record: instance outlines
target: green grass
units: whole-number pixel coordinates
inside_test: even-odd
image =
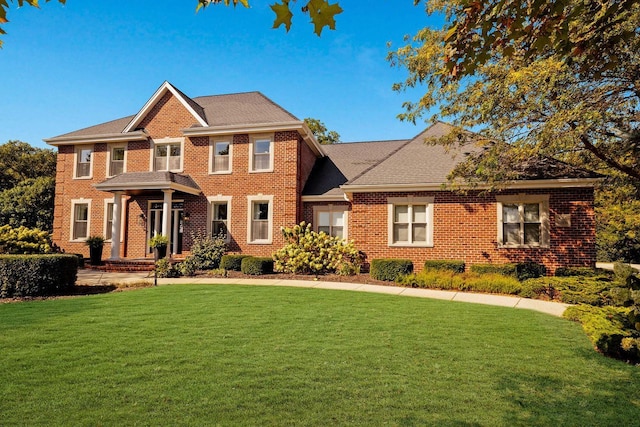
[[[294,288],[192,285],[169,286],[70,299],[0,305],[0,425],[399,425],[612,425],[637,425],[640,415],[640,369],[596,354],[579,326],[566,320],[523,310],[364,293]]]

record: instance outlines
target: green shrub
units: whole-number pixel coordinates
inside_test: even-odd
[[[348,242],[339,237],[330,236],[323,232],[317,233],[311,229],[311,225],[303,222],[290,228],[282,228],[282,234],[287,244],[273,254],[275,270],[280,272],[304,274],[324,274],[333,272],[343,275],[350,275],[359,273],[364,257],[355,247],[354,242]]]
[[[465,269],[465,262],[460,260],[427,260],[424,264],[424,268],[428,270],[448,270],[452,271],[456,273],[464,273]]]
[[[227,245],[224,236],[213,237],[204,233],[192,233],[192,240],[191,253],[195,269],[203,270],[207,270],[219,268],[221,259],[227,250]]]
[[[373,279],[387,281],[397,281],[401,276],[409,274],[413,271],[413,264],[411,260],[405,259],[373,259],[371,262],[370,271],[370,275]]]
[[[598,306],[606,305],[611,302],[608,291],[612,287],[612,283],[608,278],[601,277],[575,276],[573,277],[544,277],[526,280],[523,284],[525,289],[538,289],[549,295],[554,295],[564,303],[575,304],[588,304]]]
[[[219,267],[224,270],[231,271],[241,271],[241,263],[243,258],[249,257],[249,255],[239,254],[228,254],[222,256]]]
[[[546,267],[540,264],[533,262],[522,262],[518,263],[496,264],[472,264],[469,271],[480,274],[498,274],[506,276],[512,276],[517,278],[521,281],[546,275]]]
[[[157,277],[162,278],[176,278],[181,276],[182,274],[178,266],[171,263],[171,261],[167,258],[162,258],[155,263],[155,268]]]
[[[406,275],[399,278],[397,282],[405,286],[436,289],[467,291],[508,294],[512,295],[521,293],[522,285],[515,277],[506,276],[495,274],[479,274],[470,272],[464,273],[455,273],[450,270],[431,270],[425,269],[419,273]]]
[[[516,264],[510,263],[508,264],[472,264],[470,267],[470,271],[474,273],[481,274],[500,274],[506,276],[511,276],[516,277]]]
[[[177,266],[182,276],[186,276],[190,277],[194,276],[200,265],[198,260],[193,256],[188,256],[181,262]]]
[[[241,273],[249,275],[258,275],[269,274],[273,273],[274,269],[274,259],[267,257],[244,257],[241,262]]]
[[[13,297],[27,297],[58,294],[70,290],[76,283],[78,263],[75,255],[61,255],[0,255],[0,297],[4,298]]]
[[[616,283],[620,286],[629,288],[636,289],[640,288],[640,281],[638,278],[638,271],[634,268],[628,264],[618,263],[614,263],[614,279]]]
[[[37,229],[32,229],[22,226],[14,228],[8,225],[0,226],[0,254],[44,254],[52,252],[51,239],[48,232]]]
[[[584,276],[588,277],[607,276],[612,274],[606,270],[588,267],[558,267],[555,272],[555,276],[560,277]]]
[[[638,350],[638,344],[640,337],[637,330],[633,329],[629,322],[629,308],[615,307],[595,307],[588,305],[579,305],[567,308],[563,316],[569,319],[581,323],[585,332],[596,348],[604,354],[613,357],[623,360],[636,363],[640,360],[640,354]]]
[[[545,266],[541,264],[534,262],[521,262],[516,264],[516,276],[518,280],[523,281],[528,279],[541,277],[546,276],[547,271]]]

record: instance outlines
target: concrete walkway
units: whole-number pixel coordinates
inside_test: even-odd
[[[411,288],[354,283],[326,282],[319,280],[294,280],[247,278],[211,278],[195,277],[193,278],[176,278],[158,279],[158,285],[177,284],[231,284],[269,286],[282,286],[355,291],[378,293],[445,300],[508,307],[533,310],[560,317],[570,304],[499,295]],[[111,273],[85,269],[79,269],[77,283],[87,285],[110,284],[124,284],[145,281],[153,283],[153,277],[146,272]]]

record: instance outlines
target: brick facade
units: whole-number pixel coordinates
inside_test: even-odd
[[[182,203],[182,212],[190,218],[182,223],[182,251],[188,252],[192,243],[191,233],[211,232],[211,198],[229,200],[230,251],[267,257],[284,245],[279,227],[295,225],[301,221],[314,222],[314,207],[325,207],[330,204],[346,211],[346,234],[366,255],[368,261],[377,258],[410,258],[418,271],[427,259],[464,260],[467,264],[533,261],[545,264],[551,273],[559,266],[593,266],[595,262],[595,225],[592,187],[559,188],[504,191],[500,193],[479,192],[457,193],[445,191],[353,193],[350,201],[336,197],[334,201],[304,201],[303,191],[317,161],[316,154],[299,130],[256,131],[252,133],[239,128],[226,134],[217,133],[215,137],[231,142],[231,173],[211,173],[211,138],[207,136],[185,136],[185,130],[193,127],[194,115],[171,91],[166,91],[149,109],[136,127],[145,131],[150,138],[116,143],[126,146],[126,173],[153,171],[153,144],[166,138],[182,141],[182,173],[190,176],[202,192],[196,195],[176,191],[172,195],[173,201]],[[90,203],[88,235],[105,235],[106,200],[113,199],[113,193],[98,190],[94,187],[108,178],[108,159],[112,144],[101,142],[83,145],[92,147],[91,165],[92,173],[89,178],[74,178],[74,168],[79,142],[58,144],[58,156],[53,241],[67,252],[89,255],[85,242],[71,240],[73,202]],[[498,197],[522,194],[548,196],[549,248],[502,248],[498,243]],[[389,244],[389,199],[408,196],[433,199],[433,244],[428,247],[400,247]],[[151,223],[150,203],[163,201],[163,191],[139,188],[124,195],[120,255],[126,258],[152,257],[147,246]],[[272,238],[271,243],[251,243],[248,238],[252,201],[257,199],[271,202]],[[272,141],[273,171],[250,172],[252,139],[257,136],[267,137]],[[560,217],[570,219],[570,224],[561,224]],[[110,256],[107,244],[104,257]]]

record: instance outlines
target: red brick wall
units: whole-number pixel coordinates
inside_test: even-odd
[[[184,200],[184,211],[189,213],[190,219],[185,225],[183,247],[186,252],[191,248],[191,232],[205,231],[207,227],[208,196],[232,196],[230,226],[232,238],[230,250],[255,255],[269,255],[284,244],[279,229],[297,223],[302,219],[302,205],[300,195],[315,161],[315,155],[296,131],[274,133],[274,168],[272,172],[249,173],[249,152],[250,136],[246,134],[232,135],[232,174],[209,174],[209,137],[184,138],[184,173],[190,175],[203,191],[199,196],[177,193],[173,194],[173,200]],[[83,198],[91,200],[91,213],[90,234],[104,235],[104,199],[113,197],[112,193],[98,191],[92,186],[106,179],[107,144],[95,144],[93,159],[93,179],[73,180],[74,146],[59,146],[54,226],[54,241],[68,252],[88,254],[88,249],[84,243],[69,242],[72,199]],[[189,128],[196,120],[175,97],[167,92],[140,123],[154,139],[182,137],[182,129]],[[126,216],[125,229],[122,237],[121,256],[132,258],[150,256],[145,249],[148,236],[149,218],[145,226],[139,219],[142,213],[147,214],[149,200],[163,200],[163,193],[158,191],[150,194],[129,196],[123,207]],[[273,245],[247,243],[248,195],[258,195],[273,196]],[[127,144],[126,172],[150,171],[151,160],[150,143],[146,141],[132,141]],[[108,244],[104,253],[105,258],[111,254]]]
[[[445,259],[464,260],[468,265],[476,263],[501,263],[525,261],[533,261],[545,264],[551,273],[559,266],[593,266],[595,262],[595,225],[593,203],[593,189],[589,188],[528,190],[525,194],[549,194],[550,247],[533,249],[497,248],[497,207],[495,194],[481,194],[477,192],[464,195],[448,192],[420,192],[411,194],[418,197],[434,197],[434,245],[430,248],[392,247],[388,245],[388,218],[387,198],[392,197],[406,197],[408,193],[355,193],[349,217],[349,239],[354,239],[358,248],[366,253],[368,261],[375,258],[408,258],[413,261],[416,270],[420,270],[426,259]],[[571,228],[562,228],[556,226],[556,214],[571,214]],[[305,220],[312,221],[312,203],[305,203]],[[521,194],[525,191],[504,191],[500,195]]]

